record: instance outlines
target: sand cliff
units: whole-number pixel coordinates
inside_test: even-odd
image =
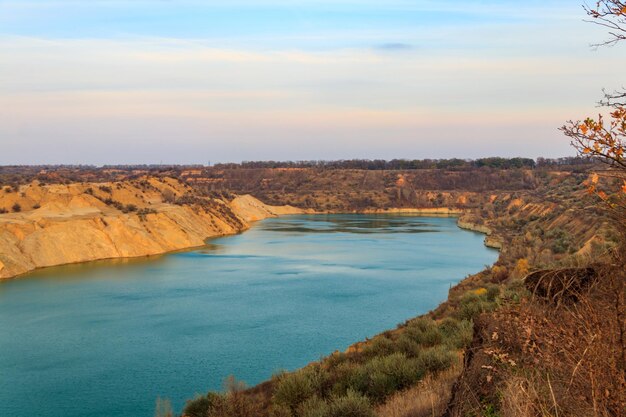
[[[105,259],[154,255],[203,245],[207,238],[241,232],[249,227],[250,222],[282,214],[296,214],[302,211],[289,206],[279,207],[268,206],[250,196],[236,196],[233,200],[195,195],[189,187],[173,179],[146,178],[141,180],[102,184],[85,183],[66,185],[41,185],[37,182],[23,186],[18,191],[0,193],[0,209],[4,208],[11,213],[0,214],[0,279],[13,277],[43,267]]]

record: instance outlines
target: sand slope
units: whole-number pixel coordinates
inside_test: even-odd
[[[189,187],[175,180],[149,178],[140,180],[113,184],[79,184],[42,186],[36,183],[21,187],[18,192],[0,193],[0,207],[10,210],[17,202],[23,210],[0,215],[0,279],[12,277],[43,267],[113,258],[154,255],[203,245],[207,238],[236,233],[249,227],[250,222],[282,214],[295,214],[302,211],[292,207],[270,207],[250,196],[239,196],[230,202],[195,196]],[[193,195],[199,203],[166,203],[164,195],[170,199]],[[136,206],[135,210],[124,213],[128,204]]]

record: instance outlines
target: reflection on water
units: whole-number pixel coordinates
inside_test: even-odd
[[[367,234],[374,233],[378,234],[401,233],[431,233],[439,231],[424,218],[398,215],[377,214],[361,215],[356,216],[348,214],[328,214],[330,215],[300,216],[296,218],[281,218],[274,222],[267,222],[261,227],[265,230],[280,232],[315,233],[352,233]]]
[[[496,260],[497,253],[482,246],[483,236],[458,229],[452,218],[430,218],[386,215],[331,215],[323,216],[290,216],[262,221],[244,234],[210,240],[206,246],[197,250],[147,258],[97,262],[46,269],[18,279],[0,283],[0,416],[77,417],[129,417],[152,416],[155,397],[169,397],[177,409],[195,393],[220,388],[223,379],[232,373],[252,384],[270,377],[276,370],[298,368],[320,357],[433,308],[446,297],[450,284]]]

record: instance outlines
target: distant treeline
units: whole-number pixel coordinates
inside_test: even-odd
[[[310,161],[245,161],[241,163],[234,163],[216,164],[214,168],[223,169],[283,168],[311,168],[334,169],[383,170],[411,170],[432,169],[467,170],[486,167],[498,169],[510,169],[550,167],[576,166],[593,164],[593,159],[577,157],[565,157],[556,159],[540,158],[536,160],[529,158],[511,158],[492,157],[476,159],[432,159],[410,160],[405,159],[381,160],[360,159],[329,161],[320,160]]]

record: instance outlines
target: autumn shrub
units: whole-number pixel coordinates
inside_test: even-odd
[[[330,407],[327,401],[316,396],[314,396],[302,403],[298,410],[298,417],[327,417],[330,411]]]
[[[22,209],[20,204],[16,203],[12,206],[12,211],[16,213],[21,212]]]
[[[290,408],[287,407],[282,405],[273,405],[269,410],[269,417],[294,417],[294,416]]]
[[[199,395],[192,399],[187,401],[183,410],[183,415],[190,417],[206,417],[210,411],[219,400],[219,395],[214,393],[210,393],[205,396]]]

